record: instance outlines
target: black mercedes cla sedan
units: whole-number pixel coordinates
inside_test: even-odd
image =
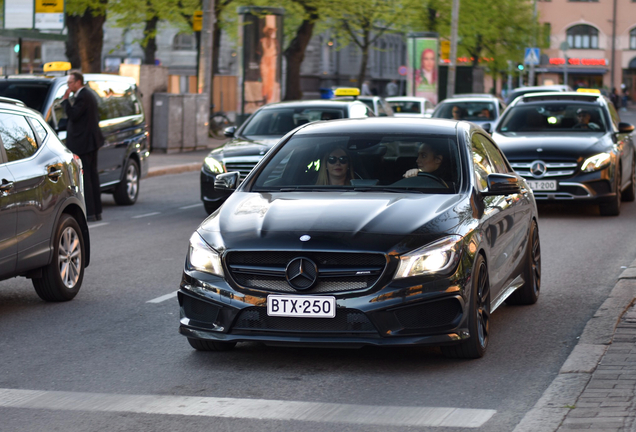
[[[38,113],[16,100],[0,97],[0,281],[21,275],[31,279],[37,294],[45,301],[68,301],[76,296],[82,284],[84,270],[90,259],[90,242],[85,210],[81,160],[63,145],[56,134]]]
[[[620,213],[621,201],[632,201],[636,198],[635,155],[636,150],[631,136],[634,126],[621,121],[611,102],[599,93],[565,92],[529,94],[516,99],[508,108],[493,134],[493,138],[504,152],[515,171],[526,179],[528,184],[533,190],[537,200],[557,200],[599,205],[601,215],[614,216]]]
[[[316,122],[298,128],[286,135],[239,185],[240,172],[219,174],[216,184],[234,192],[220,209],[204,221],[191,237],[178,297],[180,305],[180,331],[195,349],[206,351],[231,349],[238,342],[257,341],[272,345],[345,346],[359,347],[366,345],[398,346],[422,344],[437,345],[450,357],[477,358],[485,354],[490,334],[490,315],[502,304],[535,304],[540,293],[541,258],[536,205],[531,189],[513,170],[490,136],[473,123],[434,119],[371,118]]]

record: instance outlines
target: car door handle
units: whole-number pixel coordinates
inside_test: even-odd
[[[5,193],[7,193],[11,191],[12,188],[13,190],[14,183],[6,180],[7,179],[2,179],[2,181],[0,185],[0,192]]]
[[[56,181],[57,181],[62,174],[62,171],[54,167],[50,167],[47,175],[51,180]]]

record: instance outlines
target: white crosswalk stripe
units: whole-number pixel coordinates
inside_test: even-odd
[[[245,419],[282,420],[389,426],[478,428],[485,424],[496,412],[496,410],[434,407],[406,407],[361,405],[252,399],[151,395],[129,395],[7,389],[0,389],[0,407],[97,412],[119,412],[145,414],[181,415]]]

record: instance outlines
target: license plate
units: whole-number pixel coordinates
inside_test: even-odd
[[[535,181],[527,181],[527,182],[531,189],[535,190],[544,191],[556,191],[557,189],[557,181],[555,180],[539,180]]]
[[[269,295],[267,298],[267,316],[293,317],[326,318],[334,318],[336,314],[335,311],[335,297],[315,296],[297,296],[275,295]]]

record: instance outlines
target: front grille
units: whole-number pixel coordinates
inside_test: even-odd
[[[260,159],[260,157],[255,158],[251,157],[252,158],[240,159],[229,159],[224,161],[224,165],[227,172],[232,172],[236,171],[240,172],[240,181],[244,180],[245,178],[251,171],[256,165]]]
[[[230,275],[240,287],[259,289],[276,292],[298,292],[286,280],[286,268],[289,262],[298,257],[304,257],[313,261],[319,270],[316,283],[312,288],[302,291],[307,294],[318,293],[329,293],[344,292],[369,288],[375,284],[386,266],[386,258],[383,254],[355,253],[341,253],[285,251],[276,252],[264,251],[244,252],[230,251],[225,258]]]
[[[402,326],[407,329],[424,329],[451,325],[461,315],[462,311],[459,301],[455,299],[448,299],[444,300],[419,305],[400,308],[393,311],[396,317]]]
[[[541,178],[566,177],[574,174],[578,165],[576,162],[571,162],[561,161],[559,162],[546,162],[546,171],[544,175],[540,177]],[[511,162],[511,166],[517,173],[523,177],[531,179],[540,178],[534,176],[531,174],[531,166],[536,161],[519,161]]]
[[[272,317],[267,315],[266,308],[262,307],[249,307],[241,311],[235,324],[232,329],[233,334],[237,331],[260,331],[279,332],[302,333],[377,333],[375,328],[364,313],[355,310],[347,309],[337,309],[335,318],[314,318],[282,317]]]

